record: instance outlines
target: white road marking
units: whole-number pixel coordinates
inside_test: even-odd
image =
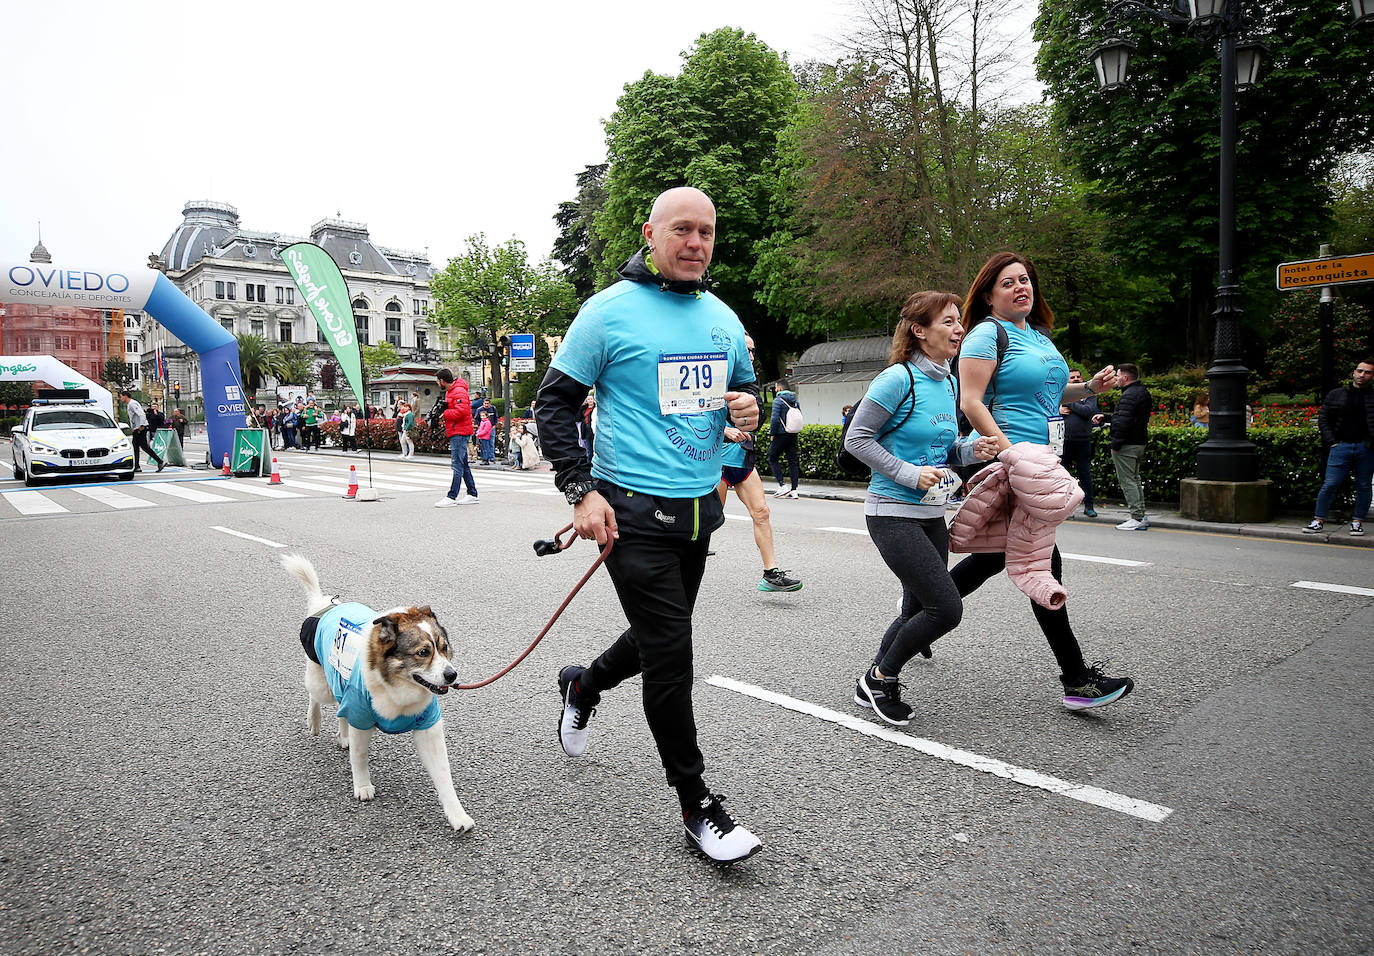
[[[32,491],[3,492],[3,496],[16,510],[25,515],[67,513],[67,509],[40,492]]]
[[[264,544],[270,547],[277,548],[284,548],[288,545],[240,532],[223,526],[212,526],[212,529],[230,535]]]
[[[977,754],[948,747],[942,744],[910,735],[857,716],[839,712],[718,675],[712,675],[706,683],[848,728],[864,735],[876,738],[972,769],[1110,810],[1157,823],[1169,817],[1174,811],[1170,808],[1129,797],[1099,788],[1075,783]]]
[[[241,480],[227,486],[229,490],[238,491],[269,498],[297,498],[306,496],[285,489],[280,485],[267,485]]]
[[[124,509],[144,507],[156,507],[155,503],[137,497],[115,489],[99,486],[92,487],[78,487],[70,489],[77,493],[90,498],[109,507],[117,509]]]
[[[230,497],[210,493],[193,488],[185,487],[173,481],[162,481],[141,483],[137,486],[140,491],[152,491],[198,503],[227,502],[236,500]]]
[[[865,529],[861,529],[833,526],[819,528],[818,530],[833,532],[868,536],[868,531]]]
[[[1146,562],[1100,556],[1061,552],[1061,557],[1065,559],[1129,567],[1146,567],[1151,566],[1151,562]]]
[[[333,479],[326,479],[322,476],[320,481],[314,481],[292,478],[284,479],[286,488],[302,488],[317,491],[322,491],[342,495],[347,487],[346,479],[335,484],[325,482]]]
[[[1291,587],[1339,593],[1374,597],[1374,589],[1307,581],[1301,581],[1292,583]]]

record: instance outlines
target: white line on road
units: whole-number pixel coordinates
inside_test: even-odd
[[[829,527],[822,527],[817,530],[841,533],[860,535],[868,535],[867,529],[859,529],[834,526]]]
[[[235,501],[233,498],[202,491],[194,488],[183,487],[173,481],[162,481],[158,482],[145,482],[137,485],[140,491],[152,491],[194,502],[201,503],[222,502]]]
[[[1129,567],[1148,567],[1152,563],[1146,562],[1100,556],[1061,552],[1061,556],[1065,559]]]
[[[1291,587],[1339,593],[1374,597],[1374,589],[1307,581],[1301,581],[1292,583]]]
[[[256,483],[251,481],[238,481],[225,487],[231,490],[269,498],[298,498],[306,496],[286,490],[279,485],[271,486]]]
[[[842,713],[719,675],[712,675],[706,683],[842,726],[864,735],[881,739],[943,760],[1006,779],[1025,786],[1037,788],[1086,803],[1156,823],[1161,822],[1174,813],[1172,809],[1095,787],[1078,784],[977,754],[948,747],[936,742],[912,736],[852,715]]]
[[[221,526],[211,526],[212,529],[226,534],[264,544],[270,547],[277,548],[282,548],[287,547],[287,545],[251,535]]]
[[[90,498],[109,507],[117,509],[124,509],[144,507],[156,507],[155,503],[107,487],[97,486],[93,487],[78,487],[71,489],[79,494]]]
[[[3,497],[17,510],[23,515],[66,513],[69,510],[38,491],[16,491],[3,493]]]

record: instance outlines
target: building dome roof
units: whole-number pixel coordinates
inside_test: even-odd
[[[183,222],[178,226],[162,249],[160,257],[169,271],[183,271],[239,231],[239,219],[237,209],[231,205],[205,200],[189,201],[183,209]]]
[[[30,255],[30,261],[34,263],[52,263],[52,257],[40,239],[37,245],[35,246]]]

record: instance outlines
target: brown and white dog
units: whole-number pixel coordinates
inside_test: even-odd
[[[315,567],[301,555],[284,555],[282,565],[305,586],[309,616],[301,627],[301,640],[308,658],[304,680],[310,697],[306,723],[312,736],[320,733],[323,707],[338,715],[337,746],[348,749],[355,797],[368,802],[376,796],[368,765],[369,744],[374,729],[389,733],[412,732],[420,760],[435,786],[447,820],[454,829],[464,833],[475,825],[459,802],[452,779],[437,697],[445,694],[457,678],[447,634],[428,606],[396,608],[383,612],[355,603],[340,604],[322,592]]]

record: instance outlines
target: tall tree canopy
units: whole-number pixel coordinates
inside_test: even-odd
[[[554,219],[560,233],[553,244],[553,258],[563,265],[562,274],[573,286],[579,301],[583,301],[597,290],[596,267],[603,254],[605,243],[595,232],[593,226],[595,215],[605,206],[607,163],[586,166],[576,179],[578,190],[575,199],[561,203]]]
[[[1152,271],[1172,287],[1172,299],[1187,306],[1156,317],[1158,325],[1186,343],[1186,358],[1202,362],[1210,354],[1213,291],[1217,281],[1219,117],[1219,71],[1214,42],[1201,42],[1177,27],[1146,19],[1132,20],[1129,30],[1136,43],[1127,88],[1110,95],[1099,93],[1088,56],[1104,35],[1101,22],[1109,5],[1097,0],[1059,0],[1042,5],[1034,33],[1041,44],[1037,62],[1070,158],[1094,187],[1093,200],[1115,221],[1106,241],[1133,267]],[[1330,224],[1331,175],[1342,155],[1369,143],[1374,124],[1368,80],[1374,73],[1374,43],[1355,32],[1341,4],[1315,0],[1246,0],[1242,5],[1269,47],[1257,88],[1239,95],[1236,184],[1238,256],[1247,320],[1263,327],[1273,306],[1272,269],[1281,260],[1312,257]]]
[[[524,244],[514,237],[501,246],[489,247],[484,235],[478,234],[468,240],[466,253],[449,261],[430,283],[435,306],[432,314],[440,324],[460,330],[464,342],[482,352],[490,365],[492,382],[501,382],[498,347],[499,337],[504,331],[553,335],[564,332],[577,306],[575,289],[548,260],[536,266],[529,264]]]
[[[655,197],[666,188],[687,185],[702,189],[713,200],[717,211],[717,237],[711,271],[718,295],[738,312],[765,354],[777,355],[786,331],[785,321],[770,317],[756,300],[751,274],[759,240],[773,231],[769,213],[774,187],[770,171],[780,132],[786,127],[796,104],[797,86],[784,59],[752,35],[734,28],[702,35],[684,57],[682,71],[674,78],[648,73],[626,87],[606,125],[608,168],[606,202],[595,218],[595,235],[605,241],[597,266],[598,285],[611,282],[616,268],[642,245],[641,226],[646,221]]]

